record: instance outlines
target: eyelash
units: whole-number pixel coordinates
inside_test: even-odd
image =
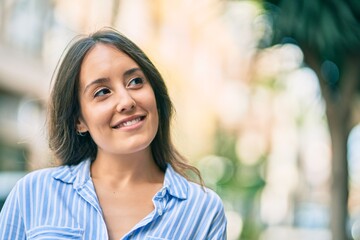
[[[134,88],[136,89],[141,87],[144,83],[145,82],[143,78],[139,77],[135,77],[137,78],[133,78],[128,82],[126,87],[129,88]],[[94,97],[94,98],[99,97],[106,95],[110,93],[110,89],[106,88],[102,88],[95,92]],[[140,79],[140,82],[132,84],[132,82],[137,81],[139,81]],[[107,91],[105,94],[104,91]]]
[[[103,88],[99,89],[99,90],[95,92],[94,96],[95,98],[98,97],[105,95],[111,92],[110,91],[108,88]],[[105,91],[107,91],[107,93],[99,94]]]
[[[128,82],[127,87],[130,87],[131,83],[135,81],[135,80],[139,80],[142,82],[138,83],[135,83],[135,86],[143,85],[144,83],[144,79],[140,77],[136,77],[134,78],[133,78]]]

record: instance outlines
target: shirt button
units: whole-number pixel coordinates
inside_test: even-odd
[[[159,209],[158,212],[159,215],[161,216],[163,213],[162,209]]]

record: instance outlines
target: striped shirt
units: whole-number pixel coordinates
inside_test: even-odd
[[[90,174],[90,161],[86,160],[75,166],[64,166],[39,170],[28,174],[18,182],[9,195],[0,214],[0,240],[27,239],[90,239],[103,240],[108,239],[108,233],[99,203]],[[147,216],[133,227],[122,239],[157,240],[164,239],[186,240],[207,239],[226,239],[226,220],[222,202],[216,193],[209,189],[203,189],[200,185],[190,182],[174,171],[172,167],[168,165],[165,175],[163,187],[153,198],[154,210]]]

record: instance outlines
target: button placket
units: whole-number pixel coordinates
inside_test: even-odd
[[[161,196],[164,197],[165,197],[166,191],[166,189],[164,187],[161,192]]]
[[[157,214],[161,216],[163,214],[163,210],[162,206],[163,198],[164,197],[160,196],[157,198],[156,204]]]
[[[156,210],[158,215],[161,216],[163,215],[166,203],[166,191],[167,191],[165,187],[163,189],[158,192],[156,199]]]

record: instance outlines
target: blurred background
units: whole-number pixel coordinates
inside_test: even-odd
[[[360,95],[360,2],[355,0],[338,1],[304,0],[271,1],[211,0],[76,0],[0,0],[0,207],[17,180],[29,171],[49,166],[54,162],[48,149],[46,133],[46,107],[52,75],[59,58],[70,40],[76,35],[90,33],[104,26],[113,26],[131,39],[145,51],[163,75],[176,109],[173,137],[178,148],[190,161],[200,169],[207,185],[218,193],[224,201],[228,223],[228,239],[255,240],[309,239],[324,240],[360,239]]]

